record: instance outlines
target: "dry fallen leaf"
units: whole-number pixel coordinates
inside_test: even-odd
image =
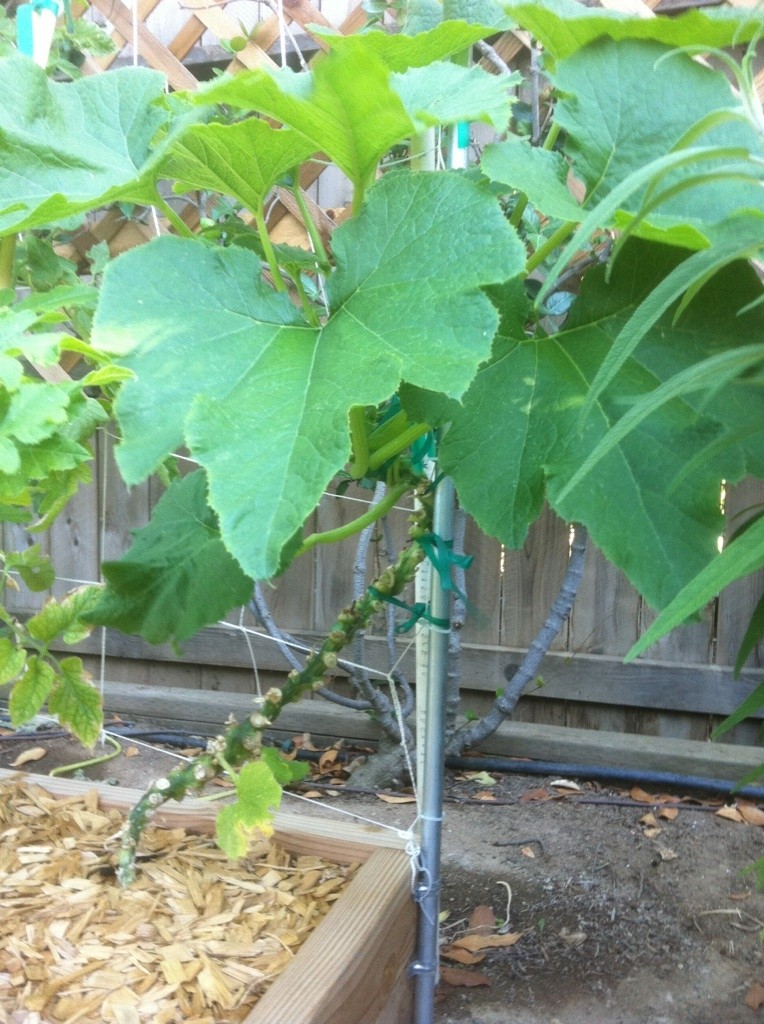
[[[412,795],[394,795],[378,793],[376,797],[386,803],[395,804],[408,804],[416,802],[416,797]]]
[[[521,802],[540,801],[545,801],[551,799],[552,796],[546,788],[535,788],[524,793],[520,798]]]
[[[486,771],[468,771],[461,776],[464,780],[476,782],[484,786],[492,786],[496,784],[496,778],[491,775]]]
[[[323,795],[320,791],[314,790],[310,790],[299,794],[302,796],[309,799],[314,799],[319,798]]]
[[[476,964],[485,959],[485,954],[476,954],[464,948],[450,945],[445,947],[441,951],[441,956],[454,961],[463,965],[471,966]]]
[[[654,827],[658,825],[658,821],[652,811],[651,811],[644,814],[639,820],[640,824],[649,827]]]
[[[124,756],[127,758],[131,758],[139,755],[140,753],[139,749],[134,746],[128,746],[124,751]]]
[[[494,793],[488,790],[482,790],[472,795],[472,799],[475,800],[485,802],[493,802],[497,799]]]
[[[679,813],[678,809],[675,807],[662,807],[658,813],[660,817],[666,820],[672,821],[676,819]]]
[[[580,931],[572,931],[567,929],[563,929],[559,932],[559,936],[567,945],[574,946],[580,946],[587,938],[587,933]]]
[[[746,1006],[755,1011],[758,1011],[764,1003],[764,987],[756,980],[751,986],[746,994],[744,1001]]]
[[[469,934],[486,935],[493,933],[496,925],[496,915],[492,906],[488,905],[479,905],[474,908],[469,917],[468,924],[468,930]]]
[[[655,798],[644,790],[637,786],[634,786],[630,791],[630,795],[633,800],[639,802],[652,804],[656,802]]]
[[[764,811],[754,805],[740,802],[738,806],[739,811],[746,823],[753,825],[760,826],[764,825]]]
[[[472,952],[477,952],[487,948],[496,948],[512,946],[517,943],[522,936],[524,932],[513,932],[515,933],[484,935],[466,935],[456,940],[452,944],[453,946],[467,949]]]
[[[739,809],[734,806],[725,805],[715,812],[715,815],[734,822],[743,823],[745,820]]]
[[[536,855],[533,850],[530,846],[525,846],[521,848],[521,854],[529,858],[534,859]]]
[[[440,970],[440,977],[441,981],[449,985],[457,987],[475,987],[482,986],[491,987],[491,983],[487,976],[481,973],[462,970],[458,968],[442,967]]]
[[[46,756],[47,752],[46,748],[42,747],[33,747],[21,752],[14,761],[10,763],[10,767],[19,767],[29,762],[37,761]]]
[[[643,833],[646,838],[651,839],[657,837],[662,831],[661,827],[654,826],[652,827],[646,827],[643,829]]]

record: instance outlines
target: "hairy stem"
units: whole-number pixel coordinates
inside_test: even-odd
[[[411,516],[409,532],[410,542],[394,564],[385,569],[363,593],[340,613],[319,650],[308,658],[302,671],[290,671],[283,689],[271,688],[260,707],[242,723],[235,723],[222,735],[210,740],[206,753],[177,768],[151,785],[132,810],[124,827],[118,860],[117,877],[121,886],[129,885],[134,879],[136,850],[142,832],[154,811],[169,799],[180,800],[190,792],[198,791],[211,779],[255,759],[261,750],[263,732],[278,716],[283,706],[297,701],[305,694],[321,687],[325,673],[336,667],[338,654],[382,607],[384,597],[398,595],[414,577],[417,565],[427,556],[418,540],[431,531],[432,497],[427,491],[428,481],[417,481],[415,492],[421,505]]]
[[[277,261],[276,255],[268,233],[265,218],[264,208],[262,203],[254,213],[258,233],[273,280],[274,286],[277,291],[286,292],[287,287]]]
[[[420,423],[411,425],[389,442],[381,446],[369,456],[368,468],[372,470],[378,469],[387,461],[404,451],[431,429],[429,424]]]
[[[13,273],[16,235],[8,235],[0,239],[0,289],[13,289],[15,282],[14,273]]]
[[[369,467],[369,443],[365,410],[364,406],[356,405],[349,410],[348,416],[352,451],[352,460],[350,470],[350,474],[353,479],[362,479],[366,474]]]
[[[533,254],[528,260],[525,269],[526,274],[529,274],[544,262],[549,255],[563,243],[576,228],[578,226],[576,222],[566,222],[556,229],[553,233]]]
[[[511,678],[502,696],[496,700],[490,712],[481,720],[464,726],[453,735],[447,746],[447,756],[457,756],[466,749],[473,747],[494,733],[503,720],[511,715],[523,691],[537,676],[542,661],[555,637],[559,632],[573,605],[583,573],[587,539],[587,531],[581,524],[574,524],[569,562],[560,590],[543,626],[535,638],[523,661]]]

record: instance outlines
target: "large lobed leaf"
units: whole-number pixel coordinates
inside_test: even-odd
[[[701,120],[716,112],[737,110],[739,105],[725,76],[683,54],[674,54],[659,42],[601,39],[583,48],[558,64],[552,80],[561,94],[555,109],[555,120],[566,134],[564,152],[571,158],[575,174],[587,184],[586,207],[590,209],[633,173],[671,152]],[[701,248],[707,246],[713,227],[739,211],[764,211],[764,192],[759,181],[743,181],[729,175],[721,180],[710,180],[667,197],[640,225],[639,234],[686,247]],[[764,157],[764,141],[748,121],[729,119],[702,133],[694,143],[700,146],[736,147],[760,162]],[[762,165],[740,157],[708,160],[668,174],[657,184],[656,195],[678,185],[694,174],[719,172],[723,168],[736,174],[763,178]],[[619,228],[627,225],[638,211],[645,194],[644,187],[626,199],[614,222]]]
[[[57,221],[118,199],[147,204],[156,199],[155,172],[162,148],[152,149],[152,143],[159,130],[168,124],[168,112],[156,103],[164,94],[164,75],[142,68],[124,68],[105,75],[89,76],[72,83],[55,83],[28,58],[14,57],[0,61],[0,163],[4,169],[0,179],[0,234],[8,234]]]
[[[162,643],[169,639],[179,643],[193,635],[203,626],[221,618],[230,610],[247,602],[252,592],[252,583],[225,548],[220,538],[215,514],[209,509],[206,499],[206,475],[200,470],[172,484],[159,502],[148,525],[135,532],[132,547],[120,561],[104,563],[102,569],[107,585],[97,601],[82,617],[88,622],[117,628],[126,633],[138,633],[151,643]]]
[[[569,56],[596,39],[606,37],[614,40],[631,39],[651,40],[675,47],[701,45],[711,49],[746,43],[762,32],[761,10],[724,7],[690,11],[669,17],[649,17],[612,10],[594,9],[571,0],[513,0],[503,5],[508,15],[535,36],[553,57],[559,59]]]
[[[498,320],[494,308],[479,288],[520,273],[525,261],[524,249],[493,198],[460,175],[399,173],[386,175],[370,192],[362,213],[335,231],[333,245],[337,268],[325,285],[331,314],[321,329],[308,326],[286,296],[270,291],[259,278],[259,262],[250,251],[212,249],[199,242],[164,237],[118,259],[106,271],[101,305],[94,324],[93,343],[105,350],[124,354],[123,362],[138,375],[122,389],[116,408],[124,439],[117,455],[124,475],[131,484],[147,476],[174,447],[185,441],[209,474],[210,504],[218,512],[223,540],[250,577],[267,578],[280,568],[282,550],[317,504],[326,485],[350,457],[347,415],[353,405],[375,405],[392,395],[401,379],[458,398],[465,392],[479,364],[488,356]]]
[[[303,136],[292,130],[276,130],[263,120],[252,118],[232,125],[212,124],[192,126],[181,135],[170,148],[161,169],[163,175],[175,180],[174,191],[179,192],[194,189],[204,189],[239,198],[250,211],[256,212],[275,183],[312,154],[316,147]]]
[[[351,37],[325,35],[331,50],[318,61],[311,73],[295,73],[287,68],[269,72],[259,69],[223,78],[200,90],[193,96],[195,103],[223,103],[243,110],[260,112],[280,121],[311,141],[313,148],[329,155],[357,187],[364,188],[382,157],[393,146],[428,124],[483,120],[504,131],[511,103],[506,80],[477,68],[467,69],[441,60],[483,36],[485,28],[450,22],[417,36],[390,36],[377,32]]]
[[[706,355],[740,346],[764,333],[764,311],[759,307],[736,319],[734,313],[762,292],[752,268],[741,262],[728,267],[703,289],[675,329],[665,316],[651,330],[581,422],[589,386],[619,330],[650,289],[675,266],[682,252],[650,243],[635,242],[624,248],[607,285],[604,268],[590,273],[565,329],[556,335],[527,340],[519,333],[497,340],[494,360],[479,372],[460,409],[454,402],[444,412],[453,422],[441,446],[441,467],[454,477],[463,504],[484,530],[516,548],[523,542],[529,524],[539,514],[544,495],[564,518],[587,524],[596,542],[655,606],[662,607],[713,557],[722,525],[719,509],[719,481],[737,479],[749,468],[762,439],[760,391],[743,380],[724,387],[703,407],[703,396],[664,405],[619,442],[579,485],[558,501],[578,467],[606,433],[642,397],[682,367],[690,366]],[[750,434],[750,424],[758,417],[758,436]]]

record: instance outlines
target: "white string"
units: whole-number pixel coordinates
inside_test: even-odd
[[[256,690],[258,698],[262,699],[263,697],[257,663],[254,649],[243,621],[245,610],[243,605],[240,610],[239,620],[237,625],[244,635],[245,640],[248,648],[253,669]]]
[[[416,643],[416,638],[413,638],[406,647],[390,670],[387,676],[391,700],[395,713],[407,770],[416,802],[417,812],[417,819],[421,816],[420,800],[415,772],[411,761],[409,749],[405,741],[405,727],[404,718],[395,680],[394,673],[409,650]]]
[[[371,825],[394,832],[402,839],[408,840],[411,829],[413,825],[407,830],[403,830],[372,818],[361,815],[356,812],[348,811],[332,804],[326,803],[285,789],[284,795],[291,798],[304,801],[314,806],[324,808],[334,813],[347,816]]]

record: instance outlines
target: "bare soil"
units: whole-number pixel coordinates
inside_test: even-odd
[[[764,1018],[755,984],[764,985],[763,950],[764,900],[748,867],[764,854],[764,830],[721,818],[713,802],[683,800],[673,821],[658,816],[662,805],[634,801],[627,792],[582,783],[581,791],[561,798],[550,780],[512,775],[498,776],[492,787],[448,773],[444,826],[442,908],[449,913],[442,930],[444,944],[465,933],[470,913],[479,905],[491,905],[498,921],[506,918],[507,882],[512,889],[509,928],[524,934],[513,947],[486,950],[481,963],[461,968],[482,984],[474,988],[441,984],[436,1012],[437,1024],[752,1024]],[[141,747],[138,756],[116,759],[87,772],[87,778],[111,778],[121,785],[139,786],[165,772],[177,759]],[[413,804],[387,804],[374,795],[350,793],[349,786],[337,786],[323,802],[405,829],[415,816]],[[46,756],[24,768],[41,773],[88,755],[73,743],[36,735],[27,746],[45,746]],[[0,767],[6,767],[26,745],[0,739]],[[324,816],[330,812],[305,800],[288,809]],[[657,819],[656,833],[639,820],[652,810]],[[478,792],[489,793],[493,800],[476,799]],[[539,799],[543,789],[553,798]]]

